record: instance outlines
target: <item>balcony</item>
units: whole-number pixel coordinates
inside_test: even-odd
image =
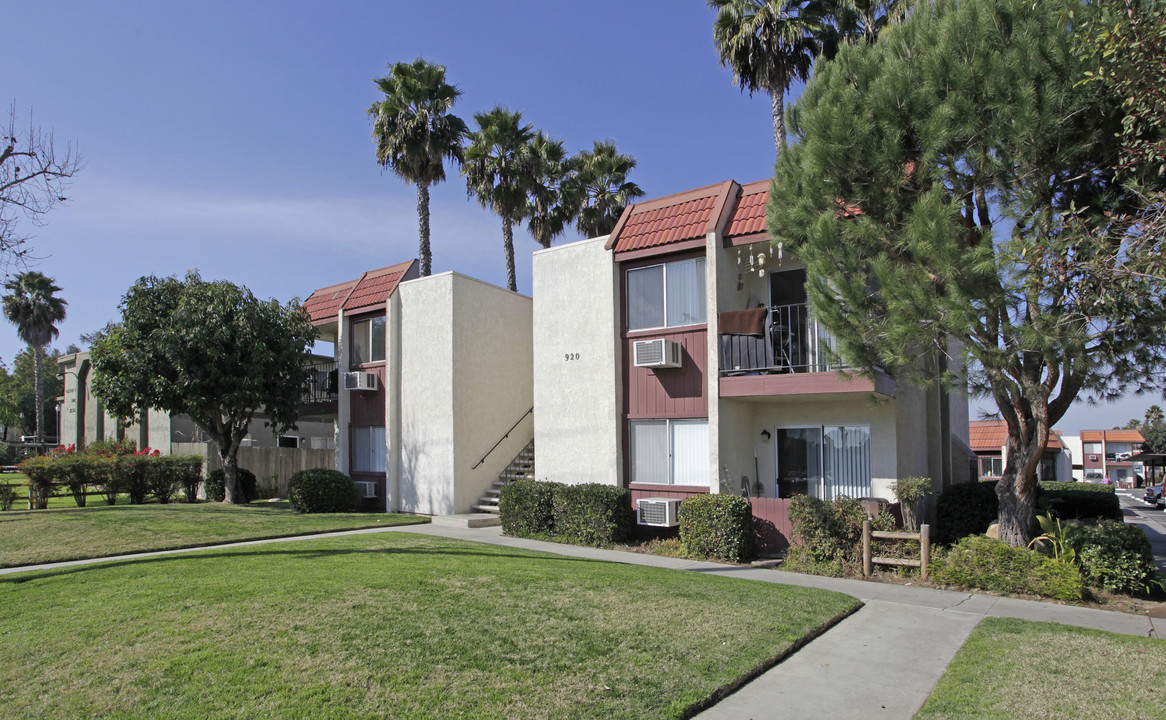
[[[838,371],[847,369],[846,365],[831,353],[836,341],[831,333],[810,316],[807,303],[766,307],[761,319],[761,309],[750,311],[759,322],[755,327],[742,327],[737,323],[735,328],[746,332],[720,332],[720,396],[725,397],[748,397],[781,395],[840,394],[859,392],[874,392],[889,396],[894,396],[894,381],[880,372],[869,378],[839,375]],[[722,313],[721,329],[728,327],[729,313]],[[734,320],[740,319],[745,313],[734,313]]]
[[[338,391],[338,363],[333,359],[315,358],[311,364],[309,378],[304,390],[301,401],[301,415],[326,414],[333,414],[337,413]]]

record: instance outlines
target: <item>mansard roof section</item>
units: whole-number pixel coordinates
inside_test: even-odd
[[[348,314],[383,307],[387,299],[391,295],[402,280],[417,277],[416,260],[411,260],[406,262],[366,272],[360,278],[316,290],[304,302],[304,307],[314,324],[334,321],[341,309]]]
[[[736,199],[740,185],[730,180],[721,183],[630,205],[624,211],[605,247],[624,257],[654,255],[702,246],[707,233],[722,229],[727,222],[729,210]]]

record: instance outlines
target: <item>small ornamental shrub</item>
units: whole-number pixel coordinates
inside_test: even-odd
[[[630,535],[634,523],[630,491],[626,488],[600,484],[591,483],[576,485],[556,485],[552,491],[553,515],[553,534],[569,542],[586,545],[609,545],[626,540]]]
[[[1074,550],[1084,579],[1090,586],[1099,587],[1111,592],[1131,593],[1136,592],[1148,592],[1159,580],[1151,545],[1143,530],[1136,526],[1113,521],[1102,521],[1095,525],[1078,525],[1070,527],[1066,535],[1066,544]]]
[[[91,479],[91,484],[98,489],[101,495],[107,505],[115,505],[119,494],[123,491],[120,482],[120,475],[114,472],[114,467],[117,461],[115,457],[97,456],[87,456],[86,462]]]
[[[116,457],[112,467],[112,474],[120,490],[129,495],[129,504],[144,504],[146,497],[150,494],[154,471],[154,458],[147,454],[141,454],[135,453]]]
[[[931,478],[919,477],[899,478],[893,485],[893,492],[900,503],[905,532],[918,532],[918,514],[920,503],[924,501],[932,486]]]
[[[821,575],[842,576],[849,567],[856,566],[861,560],[862,523],[866,516],[860,502],[842,495],[830,502],[804,495],[796,495],[790,501],[789,512],[794,545],[790,550],[782,567],[789,570]],[[883,507],[871,523],[874,530],[894,530],[895,520]]]
[[[236,477],[241,503],[249,503],[257,497],[257,479],[253,472],[239,466],[236,470]],[[210,472],[206,478],[204,487],[207,500],[222,502],[225,498],[225,472],[221,467]]]
[[[71,451],[66,451],[66,453],[58,456],[55,461],[59,469],[60,482],[64,483],[73,497],[77,506],[82,508],[86,506],[87,492],[92,479],[92,473],[90,472],[88,458]]]
[[[16,490],[6,482],[0,485],[0,511],[7,511],[11,510],[19,496]]]
[[[302,513],[327,513],[352,512],[358,500],[358,495],[355,483],[351,478],[336,470],[320,468],[298,471],[289,479],[288,488],[289,501],[296,511]]]
[[[685,499],[680,503],[678,513],[680,544],[688,555],[700,557],[708,557],[731,562],[742,562],[751,555],[754,532],[752,507],[748,500],[737,496],[725,494],[702,494]]]
[[[499,502],[499,515],[503,532],[508,535],[519,537],[532,537],[552,534],[554,529],[554,511],[553,496],[554,488],[559,484],[529,479],[518,479],[501,487]]]
[[[85,453],[89,455],[106,456],[117,456],[130,455],[136,452],[136,442],[130,438],[124,438],[121,440],[100,440],[89,443],[85,448]]]
[[[976,588],[1001,593],[1029,593],[1060,600],[1080,600],[1085,586],[1080,573],[1074,565],[1056,561],[1030,549],[1013,547],[1000,540],[980,535],[970,535],[948,549],[936,549],[933,555],[931,569],[932,580],[939,584]]]
[[[962,483],[948,487],[938,497],[936,503],[936,541],[949,545],[966,536],[983,534],[991,523],[997,521],[999,512],[998,499],[996,492],[996,481]]]

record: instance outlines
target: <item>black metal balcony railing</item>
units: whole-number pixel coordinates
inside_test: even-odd
[[[769,307],[764,336],[721,334],[721,373],[727,375],[763,372],[776,373],[798,373],[834,371],[845,367],[830,351],[834,344],[833,337],[826,328],[811,317],[806,303]]]
[[[338,363],[334,360],[312,362],[309,379],[304,391],[303,404],[336,402],[338,398]]]

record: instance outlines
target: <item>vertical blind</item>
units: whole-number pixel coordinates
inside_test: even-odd
[[[385,428],[377,426],[356,426],[351,429],[352,443],[352,471],[385,472],[386,466]]]
[[[707,487],[709,483],[709,453],[708,424],[706,419],[687,420],[637,420],[629,422],[629,441],[631,456],[631,482],[641,483],[687,485]]]
[[[824,427],[824,439],[823,448],[826,477],[826,499],[842,495],[846,495],[852,498],[869,497],[871,493],[870,436],[869,428],[853,426]]]

